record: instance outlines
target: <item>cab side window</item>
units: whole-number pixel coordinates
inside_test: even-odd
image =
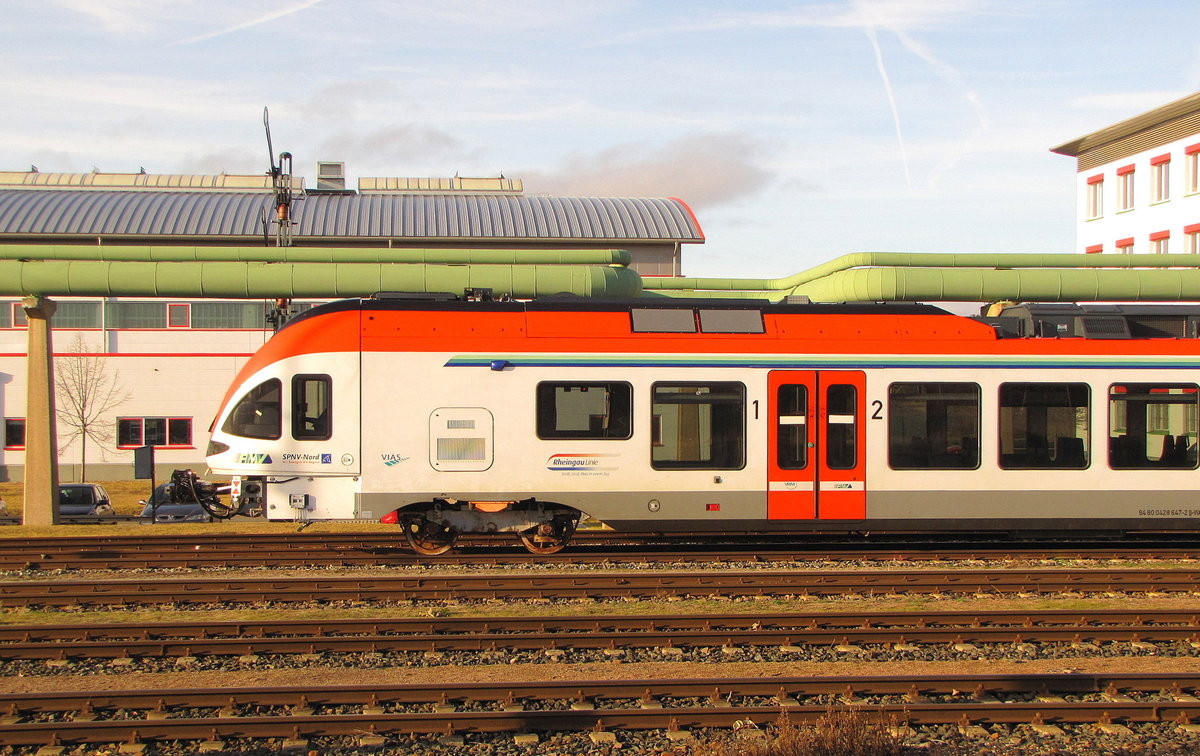
[[[292,438],[299,440],[328,440],[332,435],[331,412],[331,376],[321,374],[317,375],[302,374],[292,377]]]

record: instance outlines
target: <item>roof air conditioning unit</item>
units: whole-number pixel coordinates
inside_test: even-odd
[[[317,161],[317,190],[342,191],[346,190],[345,166],[344,162],[333,162]]]

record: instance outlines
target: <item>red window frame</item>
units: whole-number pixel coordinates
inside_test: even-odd
[[[193,418],[187,417],[145,416],[146,417],[125,416],[117,418],[117,449],[135,449],[145,445],[145,424],[147,420],[161,420],[164,424],[164,439],[165,443],[152,445],[157,449],[189,449],[194,448],[194,425]],[[138,434],[138,441],[122,443],[120,431],[122,422],[132,422],[137,424]],[[188,441],[184,443],[170,443],[172,424],[186,422]]]
[[[190,328],[191,324],[190,317],[190,303],[167,303],[166,324],[168,329],[175,329]],[[178,312],[183,312],[183,323],[178,325],[173,324],[174,314]]]
[[[27,316],[20,302],[11,302],[11,320],[12,328],[17,329],[27,329],[28,325]]]
[[[13,418],[4,418],[5,427],[4,444],[3,449],[7,451],[18,450],[24,450],[26,447],[24,441],[24,434],[26,427],[26,422],[25,418]],[[9,423],[20,425],[22,432],[22,443],[18,444],[10,444]]]

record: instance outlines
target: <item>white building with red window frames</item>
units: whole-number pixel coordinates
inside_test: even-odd
[[[1077,158],[1077,248],[1084,253],[1163,254],[1200,254],[1200,92],[1052,148],[1053,152]]]
[[[304,190],[304,179],[294,178],[293,245],[303,247],[421,249],[436,252],[442,248],[503,249],[626,249],[632,254],[632,268],[645,275],[680,276],[682,245],[702,243],[705,237],[688,205],[675,198],[601,198],[525,195],[520,179],[361,178],[355,191],[320,177],[316,190]],[[123,297],[55,298],[54,345],[56,360],[101,359],[122,399],[98,421],[104,440],[86,443],[87,477],[92,480],[126,479],[132,475],[132,449],[152,444],[161,474],[182,466],[203,470],[210,426],[225,391],[247,359],[272,335],[266,319],[273,303],[261,300],[199,300]],[[0,244],[184,245],[263,246],[263,210],[272,208],[271,179],[263,176],[0,172]],[[0,297],[0,481],[21,480],[24,464],[27,325],[18,299]],[[78,440],[62,445],[72,429],[60,421],[60,471],[63,481],[79,480],[82,448]],[[291,302],[292,314],[310,308],[314,302]],[[319,164],[319,177],[332,165],[344,176],[342,164]]]

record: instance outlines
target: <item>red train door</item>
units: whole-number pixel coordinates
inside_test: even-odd
[[[768,518],[796,520],[811,519],[862,519],[865,515],[865,435],[864,412],[865,375],[860,371],[771,371],[768,383]]]

